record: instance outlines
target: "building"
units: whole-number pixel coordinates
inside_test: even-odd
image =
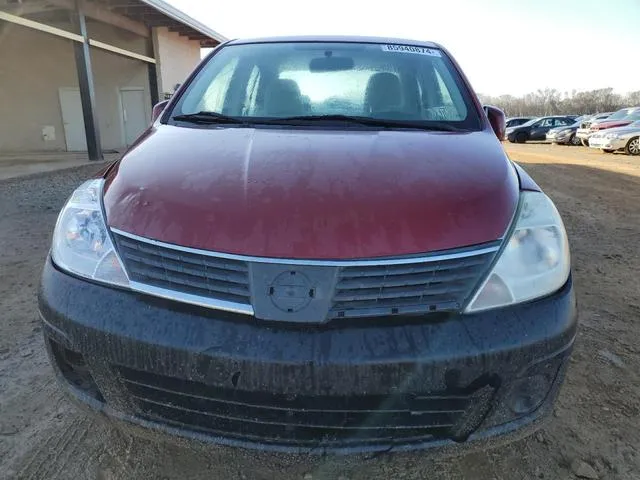
[[[149,123],[153,104],[171,94],[177,84],[181,83],[200,60],[200,47],[214,47],[224,41],[224,37],[161,0],[0,0],[0,152],[41,151],[88,151],[90,159],[101,159],[103,150],[120,150],[129,146]]]

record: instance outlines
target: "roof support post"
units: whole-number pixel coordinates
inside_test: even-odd
[[[152,107],[159,103],[159,92],[157,72],[157,65],[154,63],[147,63],[149,81],[150,93]],[[147,41],[147,55],[152,58],[155,58],[154,45],[152,32],[151,31]]]
[[[96,112],[95,91],[90,56],[90,46],[85,17],[82,9],[80,0],[75,0],[75,11],[71,12],[72,21],[77,30],[84,39],[84,42],[74,42],[74,50],[84,122],[86,138],[89,160],[96,161],[103,160],[103,154],[101,146],[99,129]]]

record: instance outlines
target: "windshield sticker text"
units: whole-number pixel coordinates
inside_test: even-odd
[[[441,57],[441,53],[439,50],[425,47],[418,46],[404,45],[396,45],[391,44],[387,45],[382,45],[382,50],[389,52],[400,52],[409,53],[439,57]]]

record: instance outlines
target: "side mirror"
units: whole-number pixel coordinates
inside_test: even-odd
[[[487,116],[492,127],[494,132],[499,140],[503,140],[505,135],[506,125],[505,115],[503,111],[496,107],[487,105],[483,107]]]
[[[152,113],[152,117],[151,121],[152,123],[156,121],[160,116],[167,105],[169,101],[170,100],[165,100],[160,102],[153,106]]]

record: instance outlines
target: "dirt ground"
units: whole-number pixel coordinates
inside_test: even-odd
[[[512,158],[521,163],[555,201],[563,215],[570,235],[581,325],[569,371],[553,417],[544,430],[525,440],[486,452],[439,460],[426,455],[376,457],[354,461],[341,458],[319,459],[313,468],[298,459],[272,459],[241,451],[196,448],[164,444],[131,436],[112,427],[109,423],[86,416],[69,403],[56,384],[44,352],[35,298],[41,267],[46,255],[56,214],[71,190],[98,167],[91,166],[0,181],[0,478],[39,479],[176,479],[199,478],[228,480],[279,479],[501,479],[568,479],[577,478],[640,479],[640,192],[640,157],[602,154],[583,147],[566,147],[540,144],[504,145]]]

